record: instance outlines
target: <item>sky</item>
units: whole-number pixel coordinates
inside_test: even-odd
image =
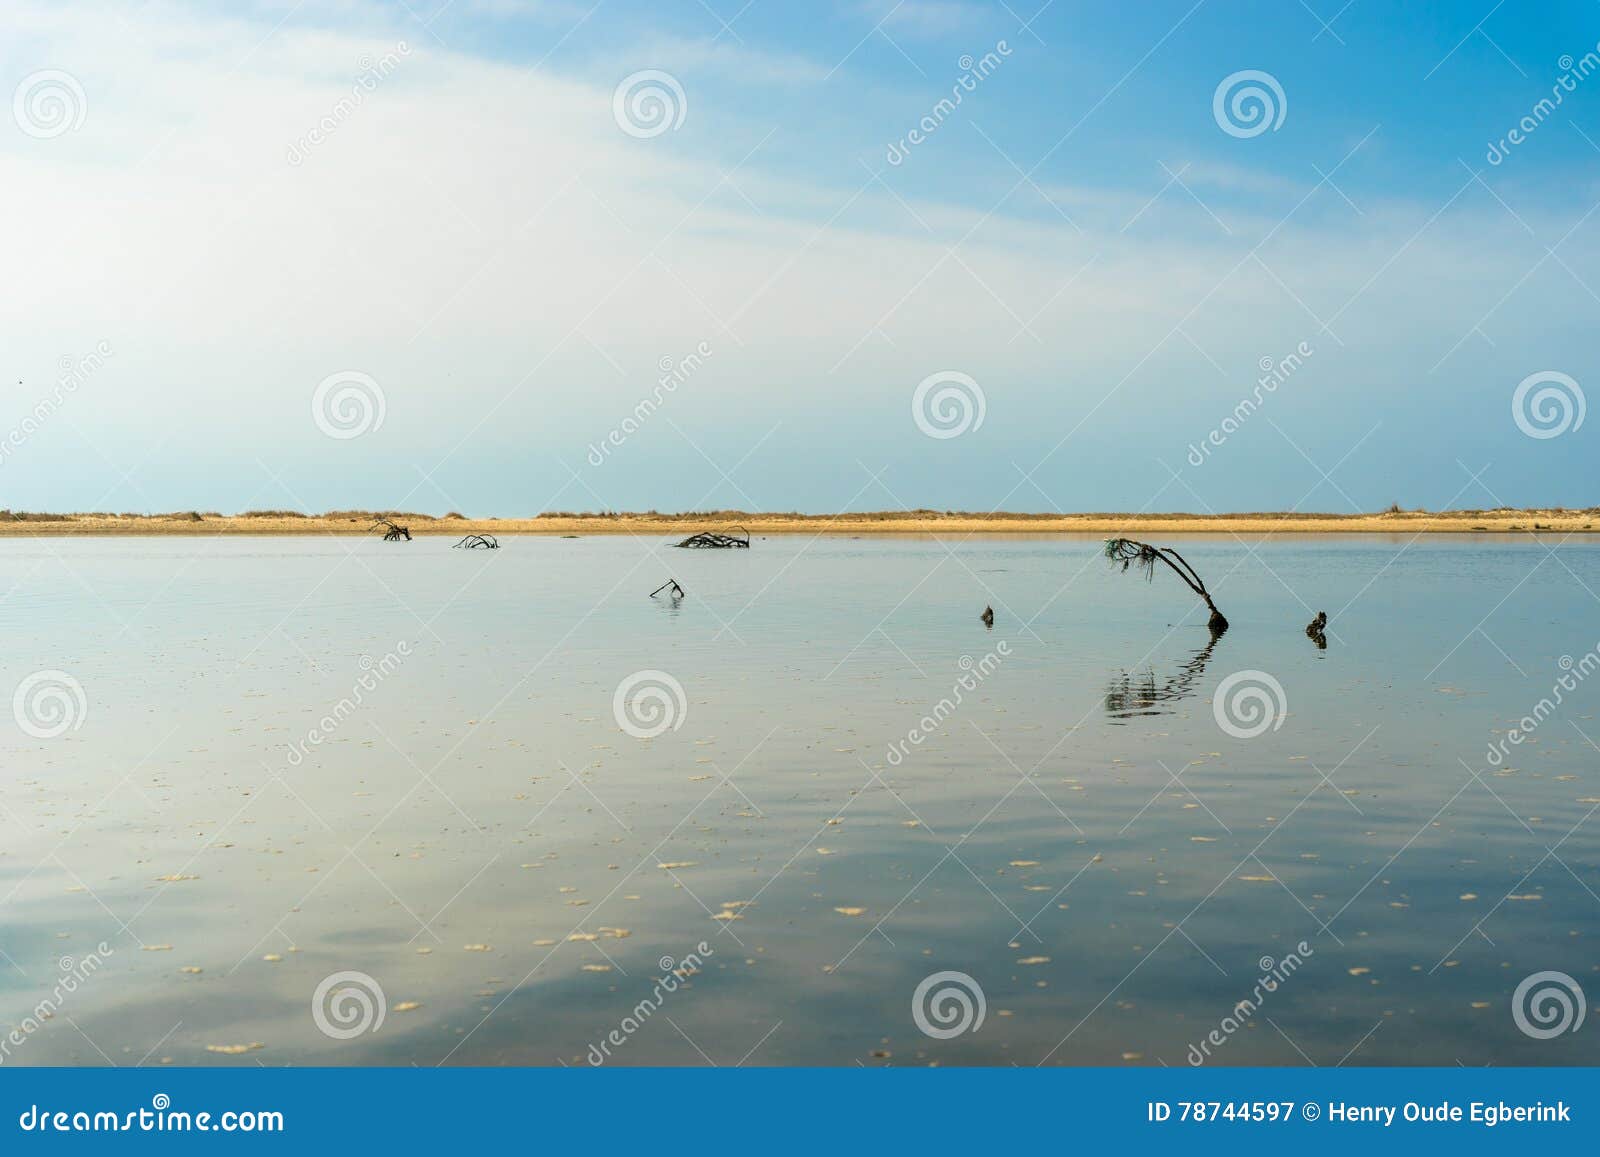
[[[1600,417],[1582,419],[1600,380],[1600,3],[1453,3],[996,0],[685,0],[317,0],[216,4],[8,0],[0,12],[0,190],[0,507],[19,510],[391,509],[506,517],[585,510],[1333,511],[1597,505]]]

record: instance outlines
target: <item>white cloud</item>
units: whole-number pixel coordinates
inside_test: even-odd
[[[937,37],[979,26],[994,19],[994,14],[978,5],[954,0],[871,0],[861,6],[868,18],[875,22],[881,21],[884,26],[926,37]]]
[[[1326,319],[1363,354],[1335,384],[1355,406],[1383,398],[1397,376],[1422,390],[1428,370],[1539,256],[1503,210],[1475,192],[1419,234],[1434,206],[1371,204],[1361,220],[1324,188],[1251,260],[1245,254],[1304,193],[1291,181],[1203,161],[1188,170],[1233,236],[1179,188],[1109,189],[1088,183],[1044,190],[1083,232],[1025,185],[990,211],[945,195],[912,164],[884,176],[899,198],[861,174],[797,179],[782,124],[739,172],[732,169],[772,126],[692,105],[683,133],[636,141],[613,124],[608,67],[575,77],[452,53],[396,24],[374,34],[215,18],[159,7],[127,29],[98,9],[22,8],[9,73],[47,66],[73,71],[91,102],[83,129],[52,141],[7,134],[0,149],[1,235],[14,275],[0,287],[0,321],[21,374],[47,379],[57,359],[108,339],[118,352],[87,401],[5,468],[39,506],[99,466],[64,460],[77,430],[99,446],[170,444],[176,457],[312,455],[317,465],[303,482],[313,504],[351,503],[352,476],[388,455],[405,484],[464,439],[463,470],[480,446],[579,463],[585,446],[633,408],[663,356],[680,356],[705,339],[718,350],[677,412],[746,445],[776,421],[807,422],[821,412],[859,414],[845,440],[871,446],[877,412],[900,412],[902,390],[935,368],[970,368],[990,384],[994,435],[1051,442],[1116,387],[1103,429],[1159,433],[1174,414],[1235,395],[1258,356],[1282,354]],[[333,452],[305,417],[314,383],[344,368],[373,374],[389,394],[384,436]],[[768,77],[760,57],[735,47],[666,42],[675,56],[747,85]],[[1587,298],[1532,281],[1541,307],[1519,320],[1558,343]],[[404,36],[411,52],[351,109],[361,58],[383,59]],[[292,167],[285,153],[328,116],[336,125]],[[808,83],[810,65],[798,59],[777,69],[786,82]],[[1308,387],[1338,362],[1331,356],[1306,373]],[[997,164],[995,201],[1016,177]],[[205,494],[172,495],[171,506],[207,503]],[[1528,212],[1554,238],[1566,229]]]

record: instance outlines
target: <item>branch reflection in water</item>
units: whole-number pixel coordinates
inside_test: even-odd
[[[1160,705],[1190,697],[1222,635],[1218,632],[1213,634],[1206,645],[1181,664],[1177,672],[1158,682],[1153,667],[1142,674],[1124,672],[1108,684],[1105,694],[1105,708],[1114,723],[1121,723],[1132,717],[1170,713],[1170,709]]]

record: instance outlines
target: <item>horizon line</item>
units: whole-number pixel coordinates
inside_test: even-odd
[[[438,521],[513,522],[548,520],[589,520],[685,521],[689,520],[814,521],[840,520],[913,521],[956,519],[973,521],[1133,520],[1191,519],[1195,520],[1260,519],[1351,520],[1404,516],[1458,517],[1535,514],[1600,514],[1600,506],[1574,507],[1559,505],[1522,507],[1448,508],[1435,511],[1424,507],[1403,508],[1394,504],[1383,510],[1347,512],[1254,510],[1250,511],[972,511],[930,508],[847,511],[820,513],[797,511],[749,511],[730,508],[678,511],[642,510],[548,510],[529,515],[467,515],[455,510],[440,514],[391,508],[334,508],[320,513],[283,508],[251,509],[229,514],[196,509],[155,512],[77,511],[55,512],[0,509],[0,521],[21,522],[67,521],[80,519],[185,520],[297,519],[339,521],[401,517]]]

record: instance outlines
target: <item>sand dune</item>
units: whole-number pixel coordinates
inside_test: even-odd
[[[1582,533],[1600,530],[1600,509],[1582,510],[1511,510],[1440,512],[1409,511],[1346,515],[1323,513],[1132,514],[1094,513],[1068,515],[1012,513],[868,512],[829,515],[712,513],[673,515],[624,513],[612,516],[579,514],[523,518],[476,519],[417,515],[396,516],[415,535],[462,536],[470,533],[560,535],[632,534],[653,537],[681,537],[703,528],[721,529],[736,523],[755,535],[1012,534],[1116,534],[1150,536],[1182,534],[1477,533]],[[98,514],[43,515],[0,512],[0,536],[142,535],[363,535],[371,533],[371,518],[346,514],[298,516],[285,512],[228,516],[187,514],[146,516]]]

